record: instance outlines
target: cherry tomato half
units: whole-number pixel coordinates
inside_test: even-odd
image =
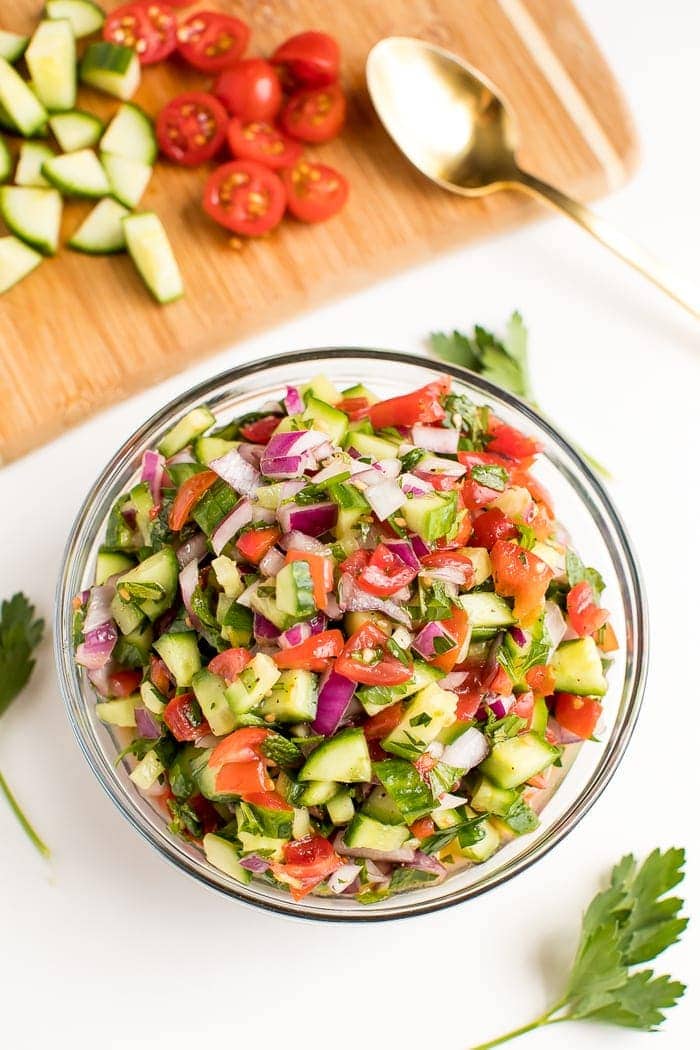
[[[335,82],[338,78],[340,58],[340,48],[334,38],[325,33],[317,31],[306,31],[291,37],[279,46],[269,60],[277,67],[285,87],[305,86],[312,87],[323,87]]]
[[[284,213],[286,202],[285,188],[279,177],[267,167],[250,160],[237,160],[221,166],[210,175],[205,186],[203,200],[204,209],[214,221],[237,234],[252,236],[258,236],[272,229],[279,224]]]
[[[177,29],[175,13],[168,4],[157,2],[137,2],[119,6],[107,16],[102,31],[103,38],[109,42],[133,48],[143,66],[161,61],[174,51],[177,43]]]
[[[272,65],[262,58],[249,58],[238,62],[223,72],[216,81],[214,92],[231,114],[239,117],[246,121],[265,121],[273,119],[281,106],[282,98],[282,91],[278,75]]]
[[[228,117],[222,105],[214,96],[204,92],[193,92],[180,95],[170,101],[159,113],[156,123],[156,135],[161,152],[170,159],[185,166],[194,166],[209,160],[217,153],[225,138]]]
[[[283,178],[289,211],[299,220],[311,223],[325,221],[341,210],[347,200],[349,193],[348,181],[335,169],[323,164],[302,160],[293,167],[286,169],[283,173]]]
[[[273,169],[285,168],[294,165],[301,155],[302,146],[288,137],[267,122],[261,121],[243,122],[239,117],[234,117],[229,122],[227,135],[229,146],[235,158],[255,161]],[[280,421],[276,418],[275,425]]]
[[[201,11],[190,16],[177,30],[177,47],[184,59],[191,65],[200,70],[210,73],[218,72],[237,62],[246,49],[250,36],[249,27],[238,18],[213,11]]]
[[[280,117],[280,123],[283,130],[292,137],[311,143],[320,143],[328,141],[337,135],[345,122],[346,112],[346,100],[342,90],[337,83],[321,88],[308,88],[297,91],[290,98],[282,110]]]

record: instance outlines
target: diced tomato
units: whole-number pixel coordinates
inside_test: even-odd
[[[469,477],[463,483],[461,489],[462,493],[462,497],[467,508],[471,510],[476,510],[487,505],[500,495],[499,491],[491,488]]]
[[[281,421],[281,417],[274,415],[267,415],[257,420],[247,423],[240,427],[240,435],[245,441],[257,444],[266,444]]]
[[[444,397],[451,390],[451,377],[442,375],[439,379],[409,394],[395,397],[375,404],[370,407],[369,416],[372,426],[376,429],[398,426],[410,426],[416,423],[432,423],[444,418],[445,412],[440,403],[440,398]]]
[[[542,505],[545,509],[550,518],[555,518],[552,498],[545,486],[530,473],[525,469],[520,469],[521,465],[511,466],[511,481],[513,484],[527,488],[535,502]]]
[[[397,658],[386,651],[387,637],[381,629],[372,622],[365,624],[349,638],[335,665],[336,672],[353,681],[371,685],[397,685],[409,680],[412,675],[412,669],[406,666]]]
[[[546,563],[531,552],[509,541],[497,540],[491,551],[492,570],[495,589],[499,595],[515,598],[514,611],[516,619],[526,626],[534,621],[540,612],[548,585],[553,576],[553,571]]]
[[[482,692],[468,691],[470,692],[459,692],[456,710],[456,719],[462,721],[469,721],[474,717],[482,702]]]
[[[149,676],[151,681],[155,687],[163,696],[167,696],[171,688],[172,683],[172,679],[165,663],[161,658],[151,654],[150,659]]]
[[[206,73],[218,72],[235,63],[245,51],[250,37],[250,31],[247,25],[238,18],[213,11],[198,11],[181,24],[177,32],[178,51],[189,64]]]
[[[244,121],[270,121],[274,119],[282,103],[282,91],[278,75],[273,66],[262,58],[254,57],[241,60],[224,70],[217,79],[213,91],[232,116],[239,117]]]
[[[599,607],[596,602],[592,588],[588,581],[582,580],[569,590],[567,597],[567,610],[569,622],[574,632],[581,637],[591,635],[600,629],[609,617],[608,611]]]
[[[252,658],[251,653],[246,648],[231,648],[216,655],[208,664],[208,669],[213,673],[221,676],[228,682],[234,681],[243,669],[248,665]]]
[[[555,681],[554,672],[549,665],[536,665],[526,672],[525,678],[528,685],[536,696],[550,696],[554,691]]]
[[[384,708],[376,714],[368,719],[363,725],[363,731],[368,741],[376,741],[384,738],[396,727],[403,717],[404,709],[402,703],[396,703]]]
[[[267,774],[263,762],[259,759],[249,761],[231,762],[221,767],[216,775],[215,786],[217,793],[237,795],[247,800],[249,796],[272,790],[274,784]]]
[[[109,675],[109,695],[113,697],[127,697],[134,693],[139,687],[142,677],[142,671],[134,669],[128,669],[119,671]]]
[[[412,823],[409,828],[413,837],[422,840],[432,835],[435,831],[435,825],[433,821],[429,816],[425,816]]]
[[[439,655],[430,661],[431,665],[438,668],[447,674],[454,668],[469,632],[469,620],[466,611],[457,605],[453,605],[451,618],[440,622],[442,626],[456,642],[454,647]]]
[[[176,35],[177,24],[174,12],[168,4],[149,0],[145,2],[140,2],[125,4],[107,14],[102,30],[102,35],[105,40],[134,50],[142,65],[152,64],[161,61],[175,50],[177,40]]]
[[[443,537],[439,538],[436,542],[436,546],[440,549],[449,550],[464,546],[469,542],[472,534],[472,520],[470,512],[465,509],[458,512],[457,519],[458,525],[457,530],[453,537],[449,540]],[[458,492],[461,493],[461,486]]]
[[[484,670],[485,664],[464,664],[461,669],[466,675],[463,681],[455,690],[458,695],[458,702],[456,712],[457,719],[461,721],[468,721],[472,719],[481,705],[485,691],[483,683]]]
[[[423,780],[427,783],[429,774],[435,767],[438,763],[438,759],[426,751],[417,758],[413,764],[416,769]]]
[[[357,421],[366,418],[369,414],[369,401],[364,397],[352,397],[343,399],[333,407],[343,412],[352,421]]]
[[[473,529],[473,541],[475,545],[484,547],[490,550],[498,540],[517,539],[519,532],[513,521],[509,518],[498,508],[492,508],[481,513],[474,518]]]
[[[219,742],[213,750],[207,764],[213,769],[219,768],[228,763],[240,763],[259,759],[263,756],[259,747],[271,734],[271,730],[263,727],[252,726],[238,729]]]
[[[303,561],[308,564],[313,586],[314,601],[318,609],[325,610],[327,606],[328,593],[333,587],[333,564],[330,556],[299,550],[288,550],[285,561],[287,564],[293,561]]]
[[[293,811],[293,807],[286,802],[276,791],[268,791],[264,792],[247,794],[246,801],[255,806],[265,809],[277,811]]]
[[[319,835],[310,835],[302,839],[290,841],[283,846],[284,864],[274,863],[270,867],[275,877],[288,884],[294,900],[300,900],[326,878],[341,866],[342,861],[327,838]]]
[[[562,728],[584,739],[590,738],[594,732],[602,711],[602,703],[591,697],[582,697],[567,693],[556,693],[555,698],[555,719]]]
[[[300,86],[323,87],[335,82],[338,78],[340,58],[340,49],[334,38],[325,33],[317,31],[305,31],[289,38],[280,45],[272,55],[270,60],[277,70],[283,83],[286,88]]]
[[[277,542],[281,536],[280,528],[274,526],[251,530],[242,534],[236,542],[236,547],[244,558],[252,564],[258,564],[264,556]]]
[[[380,597],[389,597],[411,582],[417,574],[417,570],[408,565],[390,548],[381,542],[373,552],[368,563],[357,578],[357,586],[373,595]]]
[[[510,696],[513,691],[513,683],[505,670],[502,666],[498,665],[495,669],[485,676],[483,682],[484,688],[490,692],[503,696]]]
[[[173,736],[180,742],[195,741],[211,732],[209,725],[202,715],[193,693],[184,693],[176,696],[168,702],[163,712],[163,718]]]
[[[453,582],[464,587],[470,587],[474,577],[474,568],[469,556],[462,552],[455,550],[439,550],[424,556],[421,560],[421,564],[426,571],[435,570],[439,577],[439,570],[443,570],[455,577]]]
[[[528,728],[530,725],[534,708],[534,696],[532,691],[529,691],[519,694],[511,710],[512,713],[526,721]]]
[[[354,577],[358,577],[362,573],[369,563],[370,557],[370,552],[364,549],[359,549],[348,556],[340,565],[341,573],[348,573]]]
[[[293,93],[281,111],[279,119],[282,130],[293,138],[315,144],[325,142],[335,137],[340,131],[344,124],[346,116],[346,100],[342,88],[337,84],[331,84],[325,87],[303,88]]]
[[[187,521],[194,507],[205,493],[216,481],[218,476],[214,471],[206,470],[192,475],[183,482],[178,490],[170,510],[168,523],[171,530],[176,531],[181,530]]]
[[[267,122],[258,120],[245,122],[240,117],[232,117],[228,125],[227,136],[230,149],[235,158],[253,160],[275,170],[293,166],[301,156],[302,147],[271,124]]]
[[[614,630],[611,624],[607,622],[599,629],[597,637],[597,643],[602,652],[606,653],[616,651],[619,647],[619,643]]]
[[[310,637],[300,644],[277,652],[273,658],[277,666],[282,669],[302,669],[317,672],[321,672],[328,669],[331,660],[338,657],[343,650],[344,638],[340,630],[335,629],[321,632]]]
[[[217,829],[220,823],[220,818],[212,803],[201,795],[199,794],[192,796],[189,800],[189,804],[202,825],[202,831],[203,835],[213,832]]]
[[[499,453],[513,459],[529,459],[541,451],[542,447],[539,442],[490,414],[488,432],[490,438],[487,451]]]
[[[205,185],[203,197],[203,206],[208,215],[220,225],[238,234],[248,236],[260,236],[277,226],[281,220],[286,206],[286,193],[281,179],[268,167],[249,160],[236,160],[216,168],[210,175]]]
[[[311,223],[326,221],[342,209],[349,197],[349,184],[346,178],[333,167],[301,158],[294,166],[285,169],[281,174],[286,193],[288,209],[295,218],[301,221]]]
[[[547,769],[541,773],[535,775],[526,782],[528,786],[537,790],[545,788],[548,782],[550,771],[550,769]]]

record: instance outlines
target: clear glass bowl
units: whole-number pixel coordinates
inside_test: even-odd
[[[78,515],[69,538],[58,583],[55,622],[55,650],[61,689],[77,739],[99,782],[123,814],[151,845],[190,876],[230,897],[275,912],[308,919],[371,922],[421,914],[463,902],[517,875],[562,840],[601,794],[624,753],[639,712],[646,676],[647,622],[642,582],[624,527],[604,488],[569,444],[556,430],[520,401],[466,370],[397,352],[350,348],[307,350],[253,363],[221,374],[187,392],[156,413],[120,448],[92,487]],[[133,485],[144,449],[155,446],[174,421],[193,407],[205,401],[221,421],[258,408],[265,401],[282,397],[287,384],[298,385],[321,371],[342,388],[362,381],[386,398],[426,384],[442,371],[453,375],[455,389],[493,407],[500,417],[538,438],[544,449],[536,474],[552,493],[559,519],[565,524],[585,562],[599,568],[608,584],[604,597],[622,646],[610,671],[601,742],[584,742],[543,810],[539,829],[507,843],[487,862],[458,870],[439,885],[432,885],[368,906],[346,898],[309,896],[295,903],[287,893],[259,880],[243,886],[207,863],[200,848],[171,835],[162,811],[142,796],[130,780],[124,764],[113,767],[120,743],[95,714],[95,696],[85,674],[74,662],[71,644],[72,598],[92,583],[95,561],[110,508],[117,497]]]

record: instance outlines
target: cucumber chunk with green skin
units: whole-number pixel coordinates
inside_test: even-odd
[[[187,750],[190,771],[198,790],[203,797],[213,802],[229,801],[233,796],[216,791],[216,778],[219,771],[207,765],[213,749],[205,749],[193,748]]]
[[[486,759],[481,763],[480,770],[498,787],[505,789],[516,788],[554,763],[560,754],[559,749],[550,744],[537,734],[529,732],[518,736],[510,738],[495,744]]]
[[[280,610],[275,602],[274,591],[268,587],[258,587],[251,596],[251,608],[270,621],[282,632],[298,622],[298,618]]]
[[[517,789],[506,789],[499,787],[484,776],[481,776],[471,797],[470,803],[473,809],[480,813],[491,813],[503,818],[518,800],[519,796]]]
[[[97,32],[102,26],[105,20],[105,15],[101,8],[90,0],[47,0],[45,11],[46,17],[51,20],[64,19],[70,23],[75,38],[79,39]]]
[[[134,669],[146,667],[149,663],[149,657],[153,639],[153,627],[145,620],[132,633],[120,635],[115,646],[113,655],[116,663],[121,666]]]
[[[443,494],[435,493],[409,499],[401,507],[401,513],[409,529],[417,534],[426,542],[432,542],[446,535],[452,527],[456,518],[456,495],[452,492]]]
[[[86,50],[81,62],[79,71],[80,79],[83,83],[125,101],[131,98],[140,83],[140,64],[135,51],[131,48],[105,41],[91,43]]]
[[[552,656],[551,665],[555,678],[555,690],[586,696],[604,696],[607,691],[607,683],[603,670],[601,657],[593,637],[586,637],[562,643]]]
[[[316,675],[308,671],[288,669],[282,672],[279,678],[261,705],[261,712],[265,718],[271,718],[274,722],[290,724],[313,721],[316,715],[318,696]]]
[[[170,429],[161,440],[158,446],[158,451],[167,458],[171,457],[181,451],[197,437],[210,428],[215,422],[215,417],[204,404],[191,410]]]
[[[10,174],[12,167],[12,158],[9,150],[6,144],[2,138],[0,138],[0,182],[6,181]]]
[[[108,180],[112,196],[119,202],[129,208],[134,208],[140,201],[150,181],[153,169],[140,161],[110,153],[102,152],[100,158]]]
[[[4,293],[20,281],[35,269],[44,257],[14,236],[0,237],[0,294]]]
[[[444,677],[444,672],[421,661],[415,659],[412,678],[408,682],[395,686],[366,686],[359,689],[356,695],[368,715],[373,716],[384,708],[416,694],[420,690]]]
[[[343,837],[345,846],[354,849],[371,849],[389,853],[401,848],[410,837],[410,830],[404,825],[389,825],[383,824],[363,813],[357,813],[351,822]]]
[[[339,784],[334,781],[310,781],[304,788],[297,801],[303,806],[315,806],[322,805],[330,801],[339,792]]]
[[[416,694],[408,703],[401,720],[381,743],[385,751],[413,760],[424,751],[427,747],[439,734],[444,727],[455,720],[457,697],[455,693],[443,689],[434,682]]]
[[[122,221],[129,214],[129,210],[111,198],[105,198],[98,202],[74,233],[68,242],[68,246],[75,250],[94,255],[107,254],[125,251],[126,247]]]
[[[326,808],[330,819],[333,824],[337,826],[348,824],[353,819],[355,811],[353,801],[350,795],[347,791],[340,791],[326,803]]]
[[[184,288],[181,275],[166,233],[160,220],[153,212],[130,216],[123,221],[128,251],[147,288],[159,303],[169,303],[183,296]]]
[[[207,467],[214,460],[221,457],[238,446],[239,442],[226,440],[214,437],[198,437],[193,444],[193,451],[198,461]]]
[[[362,807],[362,813],[383,824],[405,824],[403,815],[392,798],[383,787],[375,787],[370,794]]]
[[[311,395],[306,398],[306,407],[304,413],[304,421],[312,423],[314,429],[320,430],[327,434],[334,444],[339,445],[346,434],[349,421],[347,415],[326,402]]]
[[[174,550],[168,546],[162,549],[144,560],[121,577],[118,582],[115,597],[137,606],[153,622],[170,608],[174,600],[178,584],[179,566]]]
[[[0,30],[0,57],[9,63],[14,63],[23,55],[29,42],[29,37],[4,30]]]
[[[48,111],[64,111],[74,109],[77,91],[76,56],[75,37],[70,23],[66,20],[46,20],[39,23],[31,39],[24,56],[32,79],[34,93]]]
[[[52,115],[49,120],[49,126],[63,152],[70,153],[94,146],[100,138],[104,126],[102,121],[94,115],[85,111],[74,109],[67,112]]]
[[[165,663],[175,680],[177,687],[181,689],[191,687],[194,676],[201,668],[201,659],[197,644],[197,635],[191,631],[164,633],[154,644],[154,648]]]
[[[138,762],[130,774],[129,777],[141,791],[146,791],[153,787],[165,770],[155,750],[148,751],[142,760]]]
[[[319,374],[312,379],[309,383],[303,385],[299,388],[301,394],[306,402],[308,394],[331,405],[337,404],[341,399],[341,395],[336,386],[323,374]]]
[[[363,456],[370,456],[376,459],[398,458],[398,445],[372,434],[357,430],[350,433],[344,443],[346,447],[353,447]]]
[[[137,697],[131,696],[126,698],[101,702],[95,704],[95,713],[102,722],[122,728],[134,728],[136,724],[135,711]]]
[[[491,592],[482,591],[464,594],[458,598],[459,603],[467,613],[472,629],[472,634],[475,639],[486,636],[514,623],[514,618],[511,608],[503,598]]]
[[[141,108],[132,103],[124,103],[110,122],[100,142],[101,151],[132,159],[146,165],[153,165],[157,156],[157,144],[152,120]]]
[[[296,619],[305,619],[313,616],[317,611],[314,599],[313,584],[309,564],[304,561],[300,560],[291,562],[284,566],[277,575],[275,583],[275,602],[279,610]]]
[[[253,874],[240,864],[240,854],[233,844],[228,840],[218,835],[211,833],[206,833],[202,841],[203,848],[207,861],[221,871],[242,884],[250,883]]]
[[[97,556],[95,572],[95,585],[101,586],[114,575],[118,574],[122,574],[134,567],[134,560],[128,556],[118,552],[104,551],[100,551]]]
[[[192,688],[204,716],[208,722],[214,735],[222,736],[231,732],[235,726],[235,719],[227,700],[226,693],[226,683],[222,677],[203,668],[192,677]]]
[[[410,824],[431,812],[435,807],[435,801],[427,785],[411,762],[396,758],[374,763],[373,770],[401,813],[405,823]]]
[[[2,186],[0,190],[0,212],[7,227],[19,238],[46,255],[54,255],[58,246],[62,208],[62,200],[57,190],[49,188],[18,187]]]
[[[257,653],[252,660],[226,688],[226,697],[231,711],[237,715],[248,713],[260,704],[281,677],[281,673],[272,659],[264,653]]]
[[[141,609],[135,604],[125,601],[116,593],[112,600],[110,608],[112,616],[117,626],[123,635],[128,635],[138,628],[145,620],[145,616]]]
[[[298,781],[321,780],[329,781],[334,780],[342,783],[369,782],[372,774],[371,763],[366,738],[361,728],[349,728],[341,731],[318,746],[308,758],[298,775]]]
[[[0,105],[11,123],[23,136],[30,137],[42,130],[48,120],[48,113],[37,97],[13,67],[5,60],[0,57]]]
[[[24,186],[48,188],[50,184],[41,173],[41,169],[44,163],[48,161],[55,155],[53,150],[47,145],[41,142],[27,141],[21,144],[14,181],[17,186]]]
[[[52,158],[42,166],[42,174],[59,190],[65,195],[88,198],[100,198],[110,193],[110,185],[105,171],[93,150],[84,149]]]

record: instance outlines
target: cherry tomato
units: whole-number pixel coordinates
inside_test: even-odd
[[[455,646],[445,652],[440,654],[430,661],[431,665],[441,670],[446,674],[450,672],[458,661],[470,631],[468,615],[461,607],[453,604],[452,615],[448,619],[441,621],[441,625],[455,641]]]
[[[109,695],[113,697],[127,697],[134,693],[139,687],[142,677],[142,671],[133,669],[135,670],[122,670],[109,675]]]
[[[396,426],[410,426],[416,423],[431,423],[444,419],[445,412],[440,403],[440,398],[451,390],[451,377],[442,375],[439,379],[409,394],[398,396],[375,404],[370,407],[369,414],[370,421],[375,429]]]
[[[271,810],[293,812],[293,807],[286,802],[276,791],[267,791],[258,793],[251,793],[247,795],[246,801],[255,806]]]
[[[498,540],[491,551],[492,572],[496,592],[503,596],[515,598],[514,611],[516,618],[526,626],[534,620],[539,614],[548,585],[553,575],[551,568],[543,561],[531,552],[509,541]]]
[[[240,435],[247,441],[257,444],[267,444],[272,434],[279,424],[281,420],[281,416],[269,415],[248,423],[240,427]]]
[[[294,93],[285,104],[280,115],[280,125],[285,132],[292,137],[307,142],[317,144],[325,142],[335,137],[344,125],[346,114],[346,102],[344,93],[338,84],[332,84],[326,87],[302,89]]]
[[[313,635],[300,644],[280,651],[274,654],[274,660],[277,666],[282,669],[302,669],[321,673],[329,668],[331,659],[337,658],[343,650],[344,638],[341,630],[333,629]]]
[[[386,651],[387,637],[381,629],[373,623],[367,622],[349,638],[335,665],[336,672],[353,681],[371,685],[395,685],[408,681],[412,675],[412,669]]]
[[[516,716],[525,720],[529,729],[534,709],[534,696],[532,691],[528,691],[523,693],[519,694],[511,710]]]
[[[193,693],[183,693],[170,700],[163,712],[163,718],[173,736],[180,742],[190,742],[195,741],[211,732],[209,725],[203,717]]]
[[[311,223],[325,221],[341,210],[348,198],[349,186],[344,176],[329,166],[301,159],[294,167],[285,169],[283,176],[289,210],[297,219]]]
[[[231,115],[239,117],[245,121],[268,121],[273,119],[279,111],[282,101],[282,91],[278,76],[271,64],[261,58],[248,58],[236,63],[222,73],[217,80],[214,87],[214,93],[222,102]]]
[[[284,864],[273,863],[270,868],[275,877],[289,885],[291,894],[295,900],[300,900],[326,878],[341,866],[342,860],[335,852],[331,843],[325,837],[318,835],[309,835],[303,839],[290,841],[283,846]]]
[[[205,186],[203,201],[204,209],[214,221],[237,234],[252,236],[262,235],[278,225],[284,213],[286,202],[285,190],[280,178],[268,168],[253,161],[239,160],[223,165],[212,172]]]
[[[215,674],[222,676],[227,682],[233,682],[252,659],[250,652],[244,648],[231,648],[218,654],[208,663],[208,670]]]
[[[421,559],[421,565],[432,574],[438,578],[444,578],[461,586],[470,587],[474,576],[474,569],[472,561],[467,554],[456,550],[441,550],[430,553]]]
[[[156,122],[156,135],[161,152],[170,159],[185,166],[194,166],[209,160],[217,153],[225,138],[228,118],[223,106],[214,96],[204,92],[189,92],[173,98],[160,112]]]
[[[175,49],[177,41],[177,26],[174,12],[169,4],[144,1],[122,5],[107,15],[102,30],[103,38],[109,42],[132,48],[136,53],[142,65],[146,65],[158,62],[170,55]]]
[[[280,531],[275,525],[265,528],[251,530],[242,534],[236,542],[236,547],[246,560],[253,564],[257,564],[264,556],[277,542],[281,535]]]
[[[567,611],[570,624],[574,632],[581,637],[593,634],[600,629],[609,617],[608,611],[599,607],[596,603],[591,585],[588,581],[582,580],[570,589],[567,595]]]
[[[208,489],[214,484],[218,477],[212,470],[206,470],[190,476],[182,484],[178,490],[170,510],[168,523],[171,530],[176,531],[182,529],[194,507]]]
[[[567,693],[557,693],[555,697],[555,719],[562,728],[584,739],[589,739],[593,734],[602,711],[601,703],[590,697],[582,697]]]
[[[498,507],[485,511],[474,518],[473,529],[473,539],[475,545],[491,549],[498,540],[516,539],[518,535],[518,530],[514,523]]]
[[[215,831],[220,826],[220,820],[219,816],[211,802],[200,795],[194,795],[189,800],[189,804],[202,825],[202,835]]]
[[[234,117],[229,122],[227,135],[229,146],[234,157],[241,159],[250,159],[273,169],[285,168],[295,164],[301,155],[302,146],[265,121],[255,121],[244,123],[239,117]],[[279,423],[278,417],[271,417]]]
[[[289,38],[276,49],[270,60],[278,70],[282,81],[285,87],[305,86],[314,87],[322,87],[334,83],[338,78],[340,59],[340,48],[334,38],[325,33],[317,31],[306,31]]]
[[[372,554],[368,563],[357,578],[357,585],[362,589],[373,595],[380,597],[389,597],[411,582],[417,574],[417,570],[409,566],[390,548],[381,542]]]
[[[249,27],[238,18],[213,11],[203,11],[192,14],[177,30],[177,46],[180,53],[189,64],[204,72],[211,73],[218,72],[237,62],[246,49],[250,36]]]
[[[209,767],[216,769],[230,763],[243,763],[263,758],[259,747],[271,734],[271,730],[262,727],[252,726],[238,729],[219,742],[213,750],[208,760]]]

